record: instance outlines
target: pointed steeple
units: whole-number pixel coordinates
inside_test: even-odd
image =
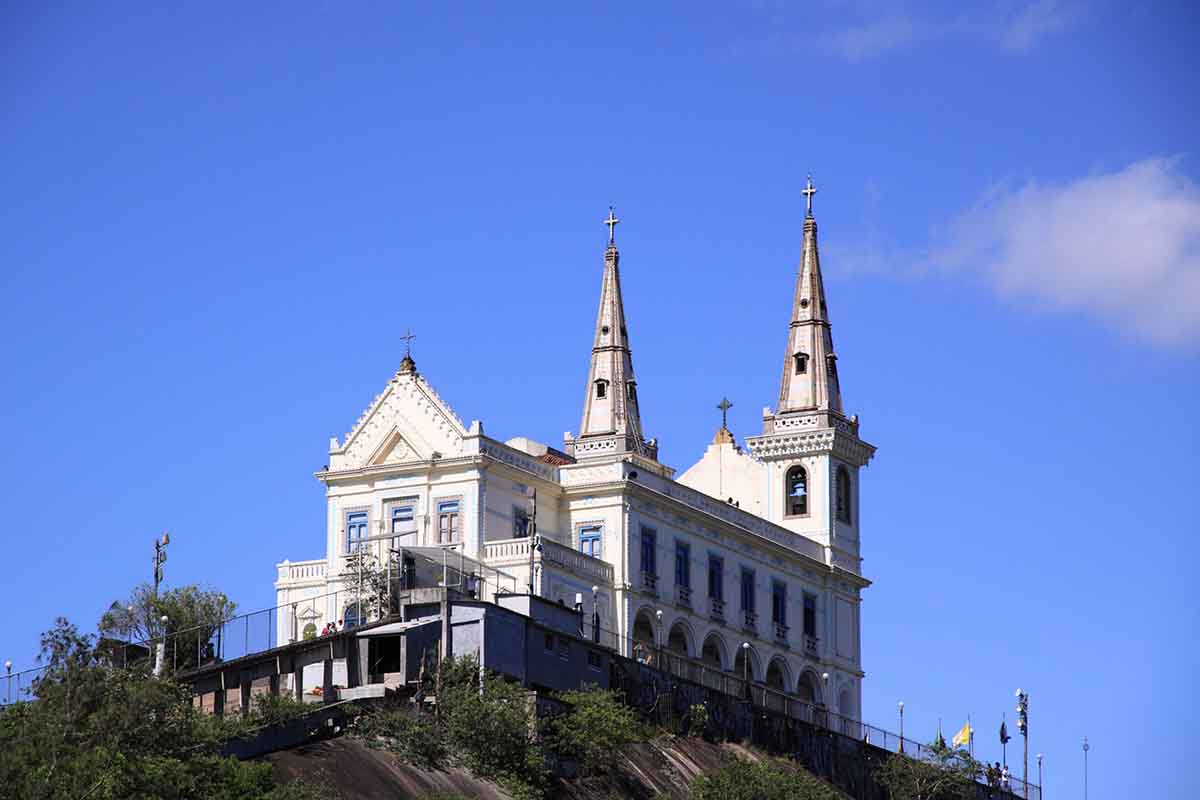
[[[582,417],[578,438],[568,438],[566,442],[567,453],[579,458],[625,453],[636,453],[653,459],[657,458],[657,443],[644,440],[641,426],[636,385],[622,299],[619,270],[619,253],[615,243],[615,227],[619,222],[611,209],[605,224],[609,226],[609,240],[605,253],[600,299]]]
[[[812,213],[812,198],[816,191],[810,176],[804,190],[807,206],[803,227],[802,253],[797,277],[782,374],[777,415],[792,411],[822,410],[842,413],[842,406],[836,366],[817,243],[817,226]]]

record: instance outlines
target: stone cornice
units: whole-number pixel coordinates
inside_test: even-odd
[[[802,426],[794,429],[747,438],[746,444],[752,456],[760,460],[774,460],[820,454],[830,454],[842,461],[858,466],[865,466],[874,455],[876,448],[860,439],[853,433],[832,428],[807,429]]]
[[[327,484],[352,479],[363,478],[367,479],[396,474],[417,475],[447,467],[483,467],[486,461],[482,455],[473,454],[466,456],[411,461],[401,464],[389,464],[373,465],[345,470],[324,470],[314,473],[316,478]]]

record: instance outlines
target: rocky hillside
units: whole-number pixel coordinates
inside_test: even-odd
[[[346,736],[314,743],[264,756],[281,782],[299,778],[331,787],[341,800],[375,800],[379,798],[427,798],[440,795],[497,800],[510,800],[507,794],[495,784],[477,779],[464,770],[423,770],[402,762],[392,753],[367,747],[360,738]],[[735,754],[758,761],[763,756],[734,744],[715,745],[695,738],[662,737],[658,740],[627,747],[616,769],[608,775],[558,781],[550,797],[566,800],[608,800],[613,797],[652,800],[656,798],[687,799],[690,783],[699,773],[715,769]]]

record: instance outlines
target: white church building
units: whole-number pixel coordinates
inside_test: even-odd
[[[658,460],[658,443],[644,434],[622,294],[612,215],[579,432],[567,434],[561,450],[521,437],[502,441],[488,437],[480,421],[465,424],[423,376],[409,354],[342,441],[331,439],[328,466],[316,475],[327,489],[325,556],[313,561],[282,561],[275,582],[279,606],[294,610],[279,624],[279,644],[316,632],[330,622],[362,622],[346,565],[348,554],[366,548],[385,561],[389,550],[412,549],[482,566],[482,599],[497,591],[530,592],[572,607],[582,598],[585,619],[598,619],[607,640],[627,657],[662,647],[792,693],[854,719],[861,710],[860,599],[870,582],[860,574],[860,472],[875,450],[860,438],[858,417],[844,415],[820,264],[810,182],[806,190],[808,205],[776,407],[764,409],[762,431],[740,446],[723,422],[700,460],[680,474]]]

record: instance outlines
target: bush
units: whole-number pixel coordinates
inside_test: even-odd
[[[707,725],[708,721],[708,713],[707,706],[702,703],[698,703],[690,705],[688,715],[688,734],[689,736],[698,738],[702,736]]]
[[[305,715],[312,710],[310,706],[297,700],[290,694],[273,695],[268,693],[254,695],[249,722],[265,725],[281,724]]]
[[[370,747],[382,747],[398,755],[407,762],[424,769],[438,769],[445,765],[448,755],[444,735],[432,718],[425,716],[415,716],[401,709],[374,712],[359,719],[356,732],[365,739]]]
[[[724,767],[698,776],[692,785],[691,796],[694,800],[842,800],[844,796],[827,783],[799,768],[774,761],[752,762],[741,759],[735,759]]]
[[[876,772],[876,778],[888,791],[893,800],[970,800],[976,796],[975,779],[981,772],[979,762],[975,761],[965,749],[948,747],[942,742],[935,742],[929,746],[927,760],[920,760],[897,754],[890,756]]]
[[[585,773],[594,773],[612,766],[621,749],[626,745],[647,739],[647,732],[632,709],[622,703],[617,692],[592,687],[581,691],[569,691],[559,696],[569,707],[568,711],[550,720],[548,743],[560,756],[576,759]]]

